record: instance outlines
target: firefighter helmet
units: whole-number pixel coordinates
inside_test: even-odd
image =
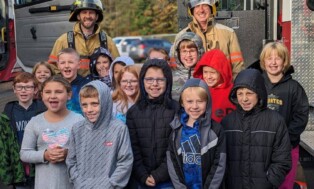
[[[180,58],[180,50],[179,48],[181,41],[185,40],[189,40],[193,41],[197,48],[198,54],[198,59],[199,61],[205,51],[204,49],[202,40],[200,36],[193,32],[186,32],[179,36],[174,43],[174,56],[176,60],[177,63],[181,63]]]
[[[69,21],[72,22],[78,21],[77,16],[81,10],[87,10],[85,9],[95,10],[98,15],[98,18],[96,22],[101,22],[103,19],[103,6],[101,1],[99,0],[75,0],[73,4],[73,6],[72,11],[70,16]]]
[[[191,13],[193,13],[192,9],[196,6],[202,4],[206,4],[210,6],[211,10],[213,15],[215,16],[217,11],[216,10],[219,3],[219,0],[189,0],[187,6],[188,4],[188,11],[190,15],[194,15]]]

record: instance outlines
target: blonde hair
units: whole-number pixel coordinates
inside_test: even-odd
[[[121,86],[120,82],[121,82],[123,74],[127,72],[131,73],[132,74],[139,80],[139,77],[140,67],[136,65],[128,65],[130,66],[126,66],[121,69],[118,76],[115,90],[112,95],[113,102],[121,102],[118,104],[122,107],[121,108],[122,111],[129,108],[128,105],[128,98],[127,96],[122,89]],[[137,93],[134,99],[133,99],[135,103],[138,100],[140,92],[140,89],[138,89]]]
[[[96,88],[90,85],[86,86],[80,90],[79,94],[80,98],[93,98],[97,97],[98,99],[99,95],[99,94]]]
[[[208,101],[208,95],[205,89],[201,87],[197,86],[192,86],[194,87],[188,87],[181,92],[180,99],[180,104],[184,103],[183,102],[182,99],[183,95],[185,95],[187,93],[195,92],[201,100]]]
[[[39,67],[39,66],[43,65],[44,66],[50,71],[51,75],[51,76],[55,75],[55,73],[51,65],[46,61],[39,61],[41,62],[37,62],[33,68],[32,70],[32,74],[35,75],[36,72]]]
[[[66,48],[64,49],[63,49],[59,52],[57,56],[59,61],[60,56],[63,54],[73,54],[79,62],[80,58],[80,55],[79,54],[75,49],[71,48]]]
[[[260,65],[263,70],[265,70],[265,61],[270,55],[271,57],[271,53],[274,49],[276,51],[278,56],[283,59],[284,64],[284,68],[283,72],[286,72],[290,66],[291,65],[290,61],[289,52],[287,48],[283,43],[277,42],[273,42],[266,44],[263,49],[260,55]]]

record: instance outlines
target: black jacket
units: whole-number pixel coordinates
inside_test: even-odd
[[[300,135],[304,130],[306,126],[308,121],[309,111],[309,105],[308,98],[303,88],[296,80],[292,79],[293,67],[292,69],[292,65],[290,68],[279,82],[274,84],[270,81],[266,73],[264,71],[263,75],[268,96],[268,108],[276,111],[280,113],[284,117],[288,130],[290,138],[291,145],[294,147],[299,144],[300,140]]]
[[[204,88],[207,93],[208,98],[205,115],[197,120],[199,123],[199,130],[201,137],[201,153],[202,183],[202,188],[206,189],[207,188],[216,189],[220,188],[222,181],[224,177],[226,164],[226,146],[224,134],[223,130],[221,125],[211,119],[211,99],[207,84],[199,79],[188,79],[184,86],[183,85],[183,90],[189,87],[200,87]],[[181,135],[183,126],[181,122],[181,118],[182,113],[178,113],[178,114],[174,119],[171,124],[173,131],[171,134],[169,148],[167,155],[168,170],[173,184],[176,189],[182,189],[186,188],[183,169],[183,158],[181,145],[180,143],[181,139]]]
[[[237,105],[237,109],[225,117],[221,123],[224,126],[227,145],[227,159],[226,182],[226,188],[243,189],[243,188],[252,189],[265,189],[278,188],[283,181],[291,166],[291,158],[290,154],[291,148],[288,132],[283,118],[276,112],[267,108],[267,96],[263,78],[259,72],[252,69],[241,71],[236,79],[230,95],[230,100]],[[251,111],[244,111],[239,105],[237,101],[236,94],[237,89],[243,87],[247,88],[257,93],[259,100],[257,105]]]
[[[171,96],[172,76],[170,68],[165,60],[152,59],[144,63],[140,73],[140,85],[141,93],[138,102],[135,104],[128,110],[126,118],[126,123],[129,129],[134,159],[132,174],[133,178],[142,184],[144,184],[148,176],[152,175],[157,184],[161,182],[170,181],[170,180],[167,168],[166,155],[166,151],[168,147],[169,137],[171,130],[170,124],[178,108],[178,105],[176,101],[172,100]],[[149,99],[144,87],[144,80],[145,74],[148,68],[153,67],[151,66],[161,68],[167,80],[166,89],[163,95],[156,99]]]

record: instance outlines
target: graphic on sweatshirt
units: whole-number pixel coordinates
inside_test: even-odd
[[[283,104],[283,100],[279,98],[279,96],[273,94],[269,94],[271,95],[268,95],[267,103],[267,107],[272,110],[279,111],[280,106],[284,105]]]
[[[63,128],[57,131],[56,132],[50,129],[47,129],[43,131],[42,136],[43,141],[45,141],[47,143],[49,148],[54,148],[59,146],[60,147],[64,147],[64,146],[67,142],[69,138],[70,134],[70,133],[69,129],[65,128]]]

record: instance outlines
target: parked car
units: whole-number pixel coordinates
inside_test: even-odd
[[[148,55],[148,51],[153,47],[157,48],[161,48],[165,49],[168,53],[169,54],[172,44],[172,43],[167,40],[163,39],[142,39],[142,40],[130,43],[130,48],[129,55],[134,61],[139,62],[140,62],[146,59]]]
[[[121,36],[113,38],[113,40],[116,45],[119,52],[120,56],[129,56],[129,49],[130,49],[129,45],[133,42],[139,41],[143,38],[140,36]]]

